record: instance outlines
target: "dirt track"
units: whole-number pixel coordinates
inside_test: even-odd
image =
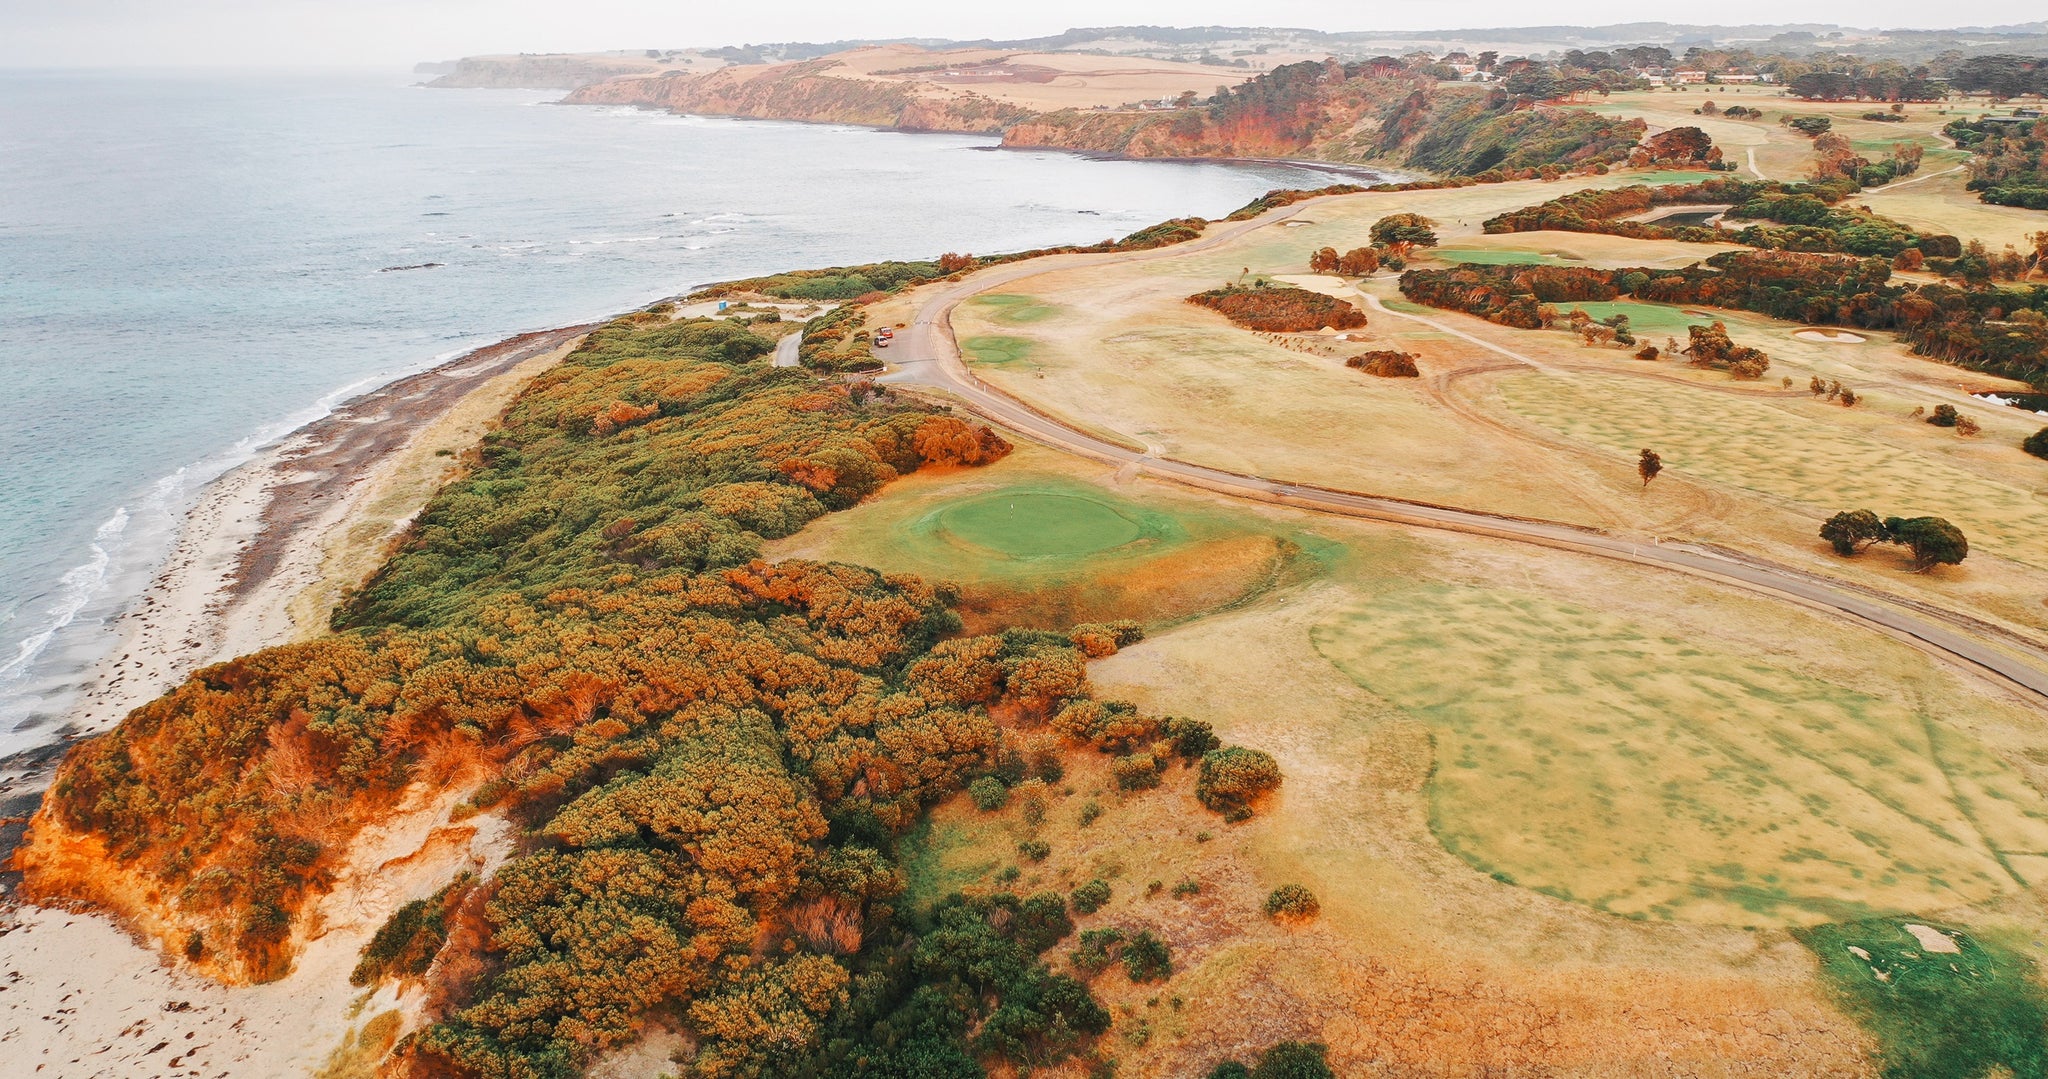
[[[1389,523],[1488,536],[1665,569],[1715,581],[1840,616],[1906,642],[2020,692],[2038,706],[2048,707],[2048,651],[2041,644],[1963,614],[1707,544],[1637,540],[1568,524],[1403,500],[1231,472],[1160,456],[1086,433],[982,382],[965,367],[951,328],[952,311],[972,296],[1039,274],[1079,264],[1104,265],[1177,257],[1219,246],[1252,231],[1292,217],[1311,203],[1305,201],[1244,222],[1225,224],[1198,241],[1150,251],[1115,255],[1066,255],[995,268],[948,285],[926,298],[897,342],[896,367],[882,381],[927,387],[953,397],[968,410],[1044,444],[1096,460],[1227,495]],[[1392,312],[1366,296],[1375,310],[1418,321],[1541,371],[1548,365],[1428,318]]]

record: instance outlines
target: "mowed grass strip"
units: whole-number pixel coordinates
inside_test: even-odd
[[[968,306],[977,309],[992,321],[1011,324],[1027,324],[1045,320],[1059,313],[1059,308],[1036,297],[1019,294],[990,293],[976,296],[968,301]]]
[[[1729,646],[1661,635],[1615,616],[1516,591],[1433,584],[1381,594],[1312,631],[1316,648],[1360,686],[1430,727],[1437,765],[1428,790],[1431,828],[1447,849],[1499,879],[1631,917],[1732,925],[1808,924],[1892,911],[1953,908],[2021,887],[2001,852],[2048,849],[2048,805],[1987,749],[1922,708],[1820,680]]]

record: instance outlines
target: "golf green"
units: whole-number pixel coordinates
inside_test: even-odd
[[[959,541],[1015,558],[1071,557],[1103,551],[1132,542],[1145,533],[1141,524],[1099,501],[1071,495],[1020,491],[995,493],[949,505],[938,514],[939,529]]]

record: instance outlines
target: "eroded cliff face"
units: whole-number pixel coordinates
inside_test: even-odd
[[[827,60],[743,73],[730,69],[699,75],[624,78],[582,87],[565,98],[565,103],[629,105],[704,115],[853,124],[906,130],[996,134],[1033,114],[1027,110],[973,93],[923,83],[833,76],[823,72],[833,64]]]

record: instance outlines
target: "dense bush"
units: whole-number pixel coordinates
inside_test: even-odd
[[[1366,317],[1348,302],[1316,292],[1292,287],[1242,287],[1234,285],[1189,296],[1187,302],[1217,311],[1237,324],[1256,331],[1277,333],[1308,332],[1324,328],[1349,329],[1364,327],[1367,323]]]
[[[1306,887],[1296,884],[1281,885],[1270,893],[1264,904],[1264,913],[1270,918],[1278,920],[1302,920],[1316,917],[1320,911],[1319,901]]]
[[[1733,251],[1711,256],[1704,264],[1678,269],[1643,267],[1611,269],[1465,265],[1445,270],[1410,270],[1401,278],[1402,293],[1418,303],[1465,312],[1520,329],[1541,327],[1540,304],[1611,299],[1624,293],[1652,303],[1732,308],[1808,324],[1897,330],[1918,354],[2026,382],[2048,381],[2048,286],[1962,288],[1948,282],[1892,284],[1889,260],[1777,251]]]
[[[1099,878],[1095,878],[1075,888],[1069,896],[1074,909],[1083,914],[1092,914],[1100,910],[1111,898],[1111,887],[1108,882]]]
[[[1346,366],[1380,377],[1420,377],[1413,354],[1394,350],[1370,350],[1347,359]]]
[[[1221,813],[1229,820],[1242,820],[1252,815],[1252,806],[1260,797],[1280,786],[1281,775],[1276,761],[1266,752],[1235,746],[1209,751],[1202,759],[1196,790],[1197,796],[1204,806]]]
[[[284,972],[293,925],[359,829],[384,815],[408,786],[484,782],[475,804],[501,807],[530,837],[486,885],[404,907],[371,941],[357,980],[435,971],[444,938],[469,948],[431,995],[446,1004],[404,1052],[429,1072],[554,1077],[635,1036],[653,1008],[688,1022],[701,1074],[796,1074],[820,1060],[867,1061],[845,1074],[900,1075],[929,1065],[973,1075],[977,1057],[1034,1067],[1064,1059],[1109,1023],[1080,983],[1050,974],[1036,957],[1070,928],[1059,896],[950,900],[925,924],[904,921],[893,841],[935,800],[1016,760],[992,712],[1036,724],[1088,696],[1082,653],[1065,636],[1026,632],[960,640],[946,594],[918,581],[848,566],[750,561],[761,535],[784,535],[915,467],[989,449],[979,429],[927,408],[870,403],[754,361],[758,340],[732,324],[627,319],[606,327],[520,394],[464,474],[432,498],[398,553],[336,616],[340,632],[213,666],[67,758],[49,798],[54,824],[105,839],[108,860],[164,889],[167,918],[207,928],[196,954],[221,971],[268,979]],[[1133,740],[1158,738],[1161,726],[1132,713],[1120,722]]]
[[[1009,788],[1000,779],[993,776],[981,776],[968,783],[968,793],[977,808],[985,812],[990,812],[1003,808],[1009,800]]]

